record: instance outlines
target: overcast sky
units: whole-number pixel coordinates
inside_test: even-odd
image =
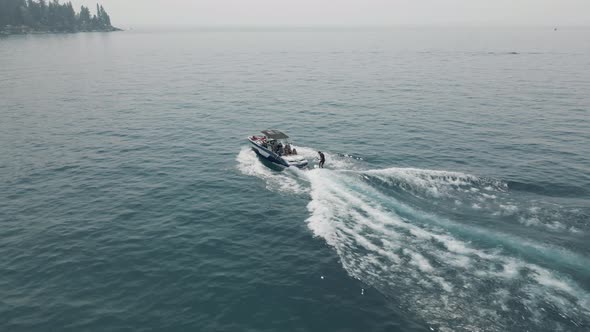
[[[77,7],[83,4],[90,5],[93,12],[97,1],[101,3],[110,15],[114,24],[122,26],[145,25],[318,25],[500,25],[538,25],[549,26],[590,25],[590,0],[70,0]]]

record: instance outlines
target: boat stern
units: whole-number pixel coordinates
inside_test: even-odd
[[[287,156],[283,156],[282,158],[286,161],[289,166],[293,166],[299,168],[303,168],[307,166],[308,165],[308,161],[304,157],[297,155],[289,155]]]

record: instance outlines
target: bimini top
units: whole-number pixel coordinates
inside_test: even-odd
[[[289,138],[287,135],[280,131],[272,129],[268,129],[270,130],[265,130],[261,131],[265,136],[271,139],[275,139],[276,140],[281,139],[285,139]]]

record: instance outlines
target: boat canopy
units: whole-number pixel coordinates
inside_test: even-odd
[[[289,138],[287,135],[280,131],[272,129],[268,129],[270,130],[265,130],[261,131],[265,136],[271,139],[279,140],[282,139],[287,139]]]

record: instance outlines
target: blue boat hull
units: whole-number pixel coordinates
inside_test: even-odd
[[[282,158],[277,154],[262,146],[250,140],[248,141],[252,144],[252,148],[258,156],[267,160],[275,164],[285,167],[289,167],[290,165]]]
[[[252,148],[260,158],[262,158],[276,165],[283,167],[291,167],[304,168],[308,166],[308,162],[305,158],[295,155],[288,155],[283,157],[255,141],[249,138],[249,142],[252,144]]]

